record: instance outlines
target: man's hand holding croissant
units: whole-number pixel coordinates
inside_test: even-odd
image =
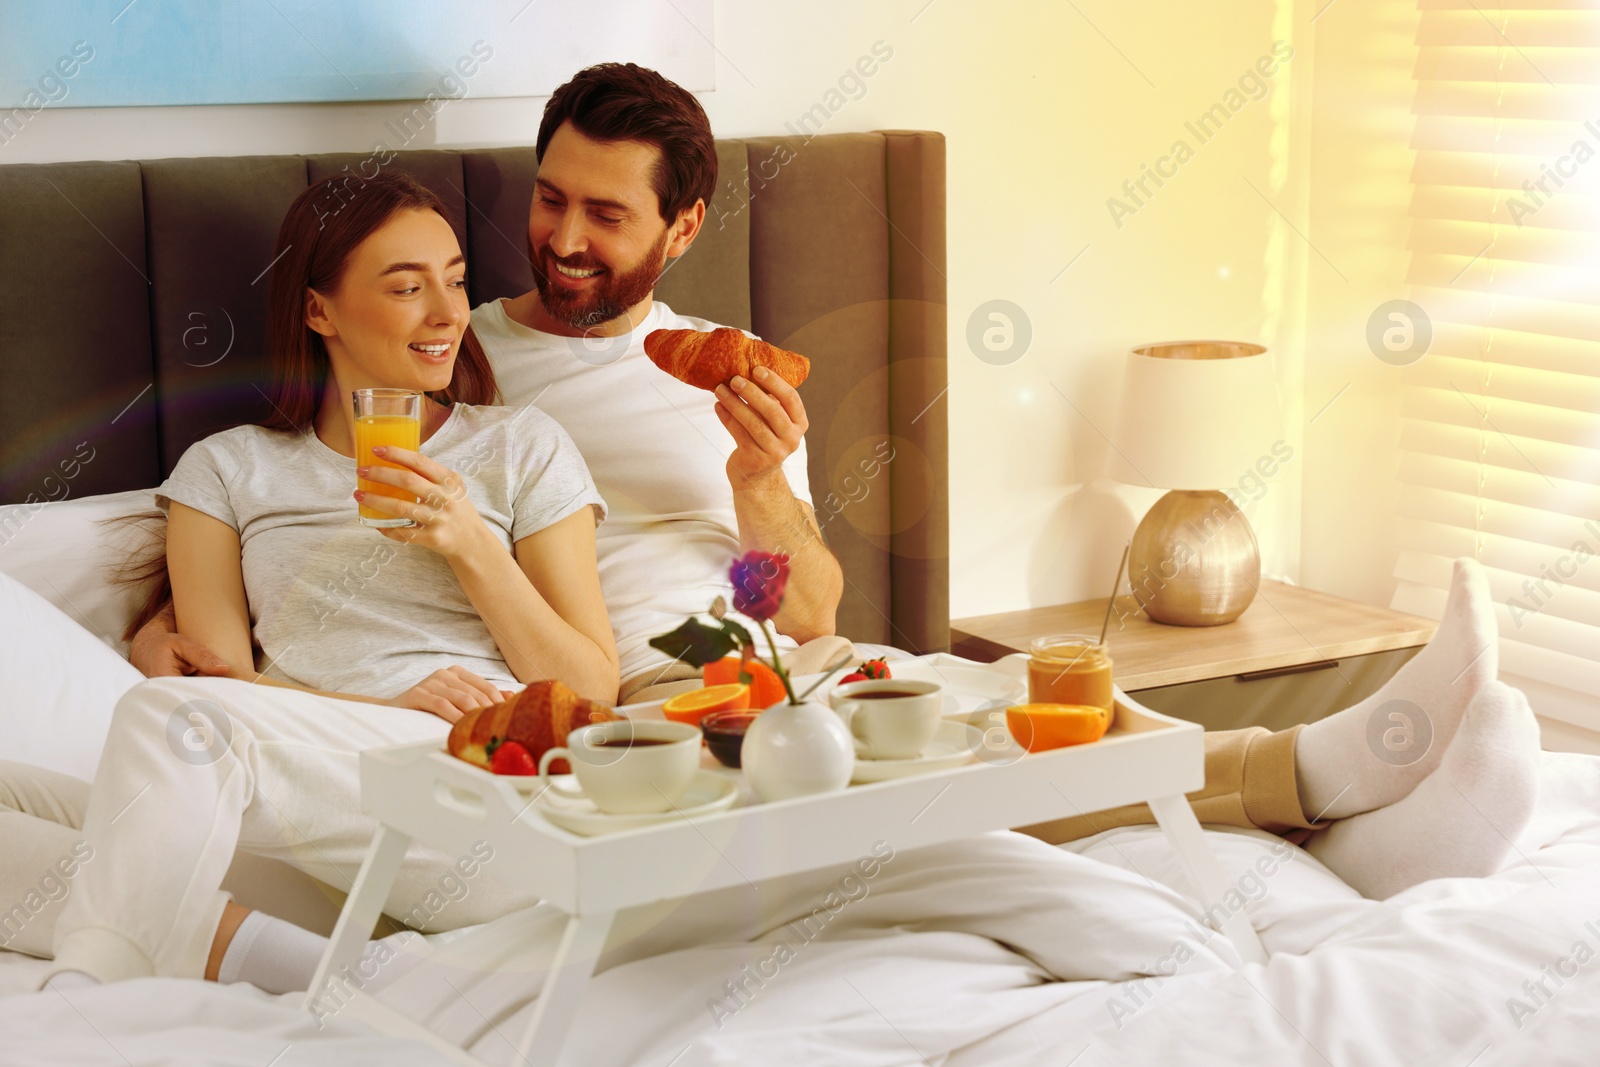
[[[795,497],[781,468],[784,461],[799,450],[810,423],[797,390],[809,377],[810,360],[727,326],[710,331],[656,330],[645,336],[646,355],[662,370],[686,384],[716,393],[715,411],[736,445],[725,466],[733,494],[741,551],[783,552],[790,559],[790,578],[783,607],[773,620],[779,631],[802,643],[835,632],[836,612],[843,587],[843,572],[823,539],[811,507]]]
[[[783,462],[798,449],[809,424],[797,389],[809,376],[810,360],[726,326],[711,331],[653,330],[645,339],[646,354],[658,367],[687,384],[714,392],[718,399],[715,409],[719,418],[737,445],[727,464],[728,478],[736,491],[772,484]]]
[[[729,480],[735,490],[782,476],[780,469],[784,461],[798,449],[809,425],[804,405],[797,390],[768,368],[758,367],[752,371],[753,380],[737,375],[715,389],[717,415],[737,444],[726,465]]]

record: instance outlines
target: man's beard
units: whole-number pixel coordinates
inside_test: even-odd
[[[573,262],[555,257],[547,245],[540,248],[528,247],[533,270],[536,290],[545,309],[555,319],[572,328],[586,330],[614,320],[650,295],[663,270],[668,232],[664,229],[662,235],[636,266],[617,274],[601,263],[585,260]],[[559,288],[560,283],[551,281],[547,274],[555,273],[557,261],[570,269],[591,269],[599,266],[604,270],[588,292],[577,292]]]

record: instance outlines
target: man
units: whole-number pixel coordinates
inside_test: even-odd
[[[646,642],[730,591],[726,569],[736,555],[751,550],[788,553],[791,575],[775,627],[801,644],[830,636],[843,585],[842,571],[821,537],[810,503],[805,444],[806,411],[798,391],[768,372],[719,387],[716,400],[658,370],[643,351],[644,337],[655,329],[713,330],[717,324],[680,315],[653,297],[653,288],[672,260],[688,251],[702,224],[718,178],[715,145],[706,116],[694,96],[652,71],[629,64],[603,64],[583,71],[555,92],[545,109],[536,144],[540,166],[526,234],[536,289],[516,298],[483,304],[472,320],[508,404],[535,402],[568,429],[611,509],[598,534],[600,572],[621,655],[621,700],[636,699],[645,686],[688,675]],[[847,644],[838,638],[806,651],[811,669]]]
[[[536,144],[540,169],[526,233],[536,289],[476,308],[472,326],[491,359],[504,404],[536,403],[560,422],[577,444],[610,508],[597,542],[601,581],[621,657],[621,701],[648,699],[688,687],[698,672],[648,646],[648,640],[732,593],[726,571],[736,555],[753,550],[787,553],[790,575],[781,610],[774,620],[793,671],[818,670],[850,647],[832,634],[844,580],[840,566],[823,541],[811,506],[804,435],[809,422],[798,392],[773,374],[721,386],[715,400],[655,368],[643,351],[643,338],[654,329],[714,329],[716,324],[679,315],[653,298],[654,283],[697,236],[718,180],[715,144],[706,115],[693,95],[651,70],[612,62],[584,70],[556,91],[546,106]],[[164,616],[136,638],[130,657],[146,675],[218,672],[214,656],[172,633],[171,616]]]

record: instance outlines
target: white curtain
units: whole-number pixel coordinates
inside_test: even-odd
[[[1401,449],[1396,608],[1438,617],[1454,556],[1475,556],[1489,571],[1501,627],[1501,672],[1546,696],[1534,709],[1600,730],[1600,4],[1593,0],[1531,0],[1495,4],[1464,0],[1422,0],[1417,42],[1413,188],[1409,241],[1411,298],[1432,323],[1433,340],[1426,355],[1406,368],[1399,444]]]

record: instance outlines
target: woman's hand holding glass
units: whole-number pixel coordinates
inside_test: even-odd
[[[487,528],[467,492],[460,475],[419,452],[393,446],[374,448],[375,455],[406,468],[400,469],[382,466],[357,467],[358,477],[396,487],[416,497],[416,502],[357,490],[354,495],[363,506],[395,517],[412,519],[414,526],[377,528],[384,537],[428,548],[450,560],[482,545]]]

